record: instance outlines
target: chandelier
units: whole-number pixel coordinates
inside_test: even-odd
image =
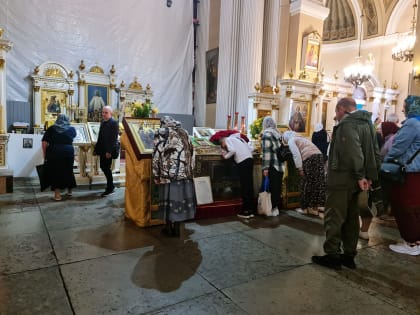
[[[405,62],[408,61],[412,61],[414,54],[414,47],[416,40],[416,17],[417,5],[416,0],[414,0],[413,9],[413,16],[411,24],[411,29],[409,32],[398,38],[398,42],[396,46],[392,50],[392,59]]]
[[[361,54],[361,43],[363,34],[362,29],[363,22],[362,19],[364,15],[362,13],[360,21],[360,31],[359,40],[358,55],[356,59],[355,63],[349,66],[344,69],[344,80],[352,84],[356,87],[361,85],[370,79],[373,71],[373,65],[374,61],[373,57],[370,53],[368,58],[363,64]]]

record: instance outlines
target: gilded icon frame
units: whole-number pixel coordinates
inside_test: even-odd
[[[73,123],[71,124],[76,130],[76,136],[73,141],[73,144],[77,146],[78,145],[82,145],[91,144],[91,141],[87,127],[88,126],[84,123]]]
[[[297,133],[305,136],[309,136],[309,132],[311,117],[311,102],[304,100],[298,100],[292,99],[290,105],[289,117],[288,124],[289,129]]]

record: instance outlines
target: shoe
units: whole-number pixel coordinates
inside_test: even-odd
[[[360,231],[359,232],[359,238],[363,239],[364,240],[369,240],[369,235],[367,231],[366,232]]]
[[[340,256],[341,264],[346,267],[350,269],[356,269],[356,265],[354,261],[354,257],[349,255],[341,254]]]
[[[101,194],[101,197],[105,197],[111,195],[115,193],[115,189],[111,190],[113,191],[106,191]]]
[[[53,197],[52,199],[55,201],[62,201],[62,197]]]
[[[74,195],[71,193],[66,193],[66,196],[70,197]]]
[[[387,221],[395,221],[395,217],[391,215],[385,214],[383,216],[382,214],[379,218],[380,220]]]
[[[393,251],[399,253],[406,254],[414,256],[420,255],[420,245],[411,245],[404,241],[403,243],[389,245],[389,248]]]
[[[332,269],[337,270],[341,270],[341,262],[340,258],[330,255],[326,254],[328,255],[320,256],[312,256],[312,262],[319,265]]]
[[[252,213],[248,211],[244,211],[236,215],[240,218],[248,219],[254,217],[254,213],[253,215]]]
[[[279,210],[276,206],[272,211],[272,215],[273,217],[278,216],[279,216]]]

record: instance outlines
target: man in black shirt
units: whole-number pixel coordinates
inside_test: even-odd
[[[100,155],[100,167],[104,174],[106,178],[107,182],[107,186],[105,192],[100,195],[103,197],[113,194],[115,190],[112,173],[111,167],[112,163],[112,152],[116,150],[118,146],[118,141],[117,143],[119,128],[119,123],[112,118],[112,108],[109,106],[104,106],[102,110],[102,114],[103,120],[100,126],[98,138],[95,147],[94,151],[94,155]]]

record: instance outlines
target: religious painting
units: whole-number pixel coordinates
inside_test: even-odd
[[[73,144],[75,145],[79,145],[90,144],[91,142],[88,130],[86,124],[82,123],[73,123],[72,125],[76,130],[76,136],[73,140]]]
[[[131,118],[125,117],[123,120],[123,125],[132,146],[136,155],[137,159],[146,158],[150,158],[153,152],[154,144],[154,137],[156,130],[160,128],[160,118]]]
[[[202,138],[206,138],[208,139],[215,133],[214,129],[206,127],[193,127],[193,133],[194,137]]]
[[[289,128],[294,131],[305,135],[309,135],[310,111],[310,102],[306,101],[296,100],[291,100],[289,119]]]
[[[94,122],[100,122],[102,119],[101,113],[103,107],[109,104],[109,86],[104,85],[90,84],[86,84],[87,110],[87,121]]]
[[[215,48],[206,52],[206,63],[207,75],[206,104],[212,104],[216,103],[217,95],[217,88],[218,66],[218,61],[219,49]]]
[[[307,35],[303,37],[302,49],[301,68],[306,70],[310,70],[317,71],[319,66],[320,46],[320,36],[316,31]]]
[[[55,122],[57,115],[61,113],[64,109],[66,105],[67,95],[66,91],[62,91],[50,90],[42,89],[41,94],[41,123],[49,122],[49,125],[54,122]]]
[[[88,122],[88,128],[90,136],[92,143],[96,143],[98,138],[100,126],[100,123],[98,122]]]
[[[23,138],[23,148],[28,149],[32,149],[33,147],[33,139],[31,138]]]

